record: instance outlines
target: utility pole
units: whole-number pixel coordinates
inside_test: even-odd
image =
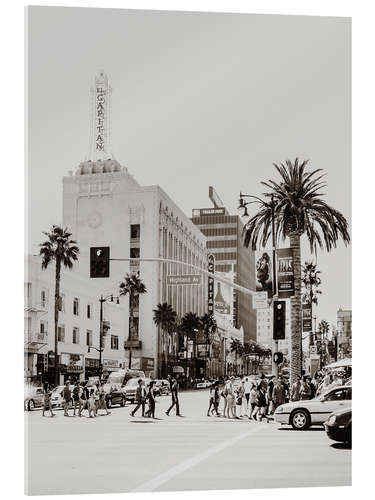
[[[278,298],[277,280],[276,265],[276,243],[275,232],[274,209],[274,198],[271,194],[271,210],[272,232],[272,244],[273,266],[273,292],[272,311],[273,313],[273,304]],[[278,352],[278,340],[274,340],[274,333],[273,331],[272,350],[272,374],[276,377],[278,377],[278,364],[274,360],[274,353]]]

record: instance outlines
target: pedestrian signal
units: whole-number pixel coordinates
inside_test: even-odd
[[[109,272],[110,251],[110,247],[90,247],[90,278],[108,278],[110,273]]]
[[[281,352],[275,352],[273,355],[273,359],[276,364],[281,364],[283,361],[283,353]]]
[[[273,314],[273,340],[285,340],[285,323],[286,309],[286,305],[285,301],[274,301]]]

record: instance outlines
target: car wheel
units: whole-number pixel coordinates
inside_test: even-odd
[[[111,398],[108,398],[107,401],[107,407],[108,409],[112,407],[112,402]]]
[[[310,425],[311,423],[310,416],[308,412],[304,410],[297,410],[291,414],[291,423],[292,427],[296,430],[303,430],[307,429]]]
[[[35,407],[34,401],[33,400],[29,400],[28,403],[28,411],[33,411]]]

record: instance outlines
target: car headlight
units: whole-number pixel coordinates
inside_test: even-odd
[[[284,407],[283,406],[279,406],[276,410],[275,413],[280,413],[284,411]]]
[[[336,421],[336,417],[335,415],[331,415],[328,419],[327,423],[330,425],[333,425]]]

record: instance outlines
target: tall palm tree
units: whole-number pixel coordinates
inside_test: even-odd
[[[54,357],[55,385],[59,384],[58,375],[58,325],[59,313],[60,293],[61,271],[61,266],[70,269],[73,267],[73,262],[78,260],[79,249],[75,241],[71,239],[72,234],[68,230],[54,224],[50,232],[42,232],[48,239],[39,245],[42,258],[42,269],[46,269],[52,261],[55,261],[55,292],[54,315]]]
[[[124,278],[124,279],[119,285],[119,295],[124,296],[129,295],[129,330],[128,341],[130,341],[129,346],[129,369],[131,369],[132,359],[132,352],[131,341],[138,340],[138,332],[135,332],[134,327],[134,310],[139,304],[139,296],[148,292],[145,285],[139,276],[139,272],[136,273],[128,274]]]
[[[312,262],[306,262],[302,270],[302,283],[303,287],[302,302],[310,305],[311,317],[311,324],[312,322],[312,304],[318,305],[318,294],[322,293],[318,288],[321,283],[321,278],[318,276],[321,272],[317,270],[317,265]],[[309,344],[312,345],[314,333],[311,331]]]
[[[237,375],[237,357],[243,353],[243,346],[240,340],[231,338],[230,348],[230,352],[234,353],[235,355],[235,372]]]
[[[201,328],[203,333],[204,333],[206,341],[207,362],[209,363],[210,355],[210,347],[212,340],[212,336],[217,330],[217,324],[213,314],[211,314],[207,313],[200,317]],[[206,368],[207,370],[207,365]]]
[[[166,302],[162,303],[164,304],[159,303],[153,311],[154,315],[153,316],[154,323],[164,331],[167,335],[167,349],[164,350],[164,355],[165,365],[168,373],[168,357],[169,339],[172,332],[176,330],[177,322],[177,314],[171,305]],[[164,372],[161,377],[165,378],[166,374]]]
[[[279,182],[272,181],[261,183],[271,190],[263,195],[269,198],[273,195],[274,205],[273,211],[271,203],[262,202],[258,212],[248,220],[244,228],[244,244],[255,250],[258,243],[264,247],[269,239],[272,231],[272,213],[274,213],[276,240],[289,238],[293,253],[295,293],[291,300],[291,382],[293,383],[302,372],[301,347],[301,235],[306,234],[312,254],[318,247],[325,248],[328,252],[335,248],[340,237],[347,245],[350,240],[347,221],[341,213],[330,206],[323,200],[321,190],[327,185],[322,180],[322,168],[307,172],[307,161],[299,162],[297,157],[293,164],[289,159],[284,163],[274,165],[281,178]]]
[[[182,317],[180,325],[180,330],[185,334],[188,339],[193,341],[193,347],[194,369],[195,373],[194,376],[196,376],[196,345],[197,335],[201,328],[201,322],[199,317],[196,313],[188,312]]]

